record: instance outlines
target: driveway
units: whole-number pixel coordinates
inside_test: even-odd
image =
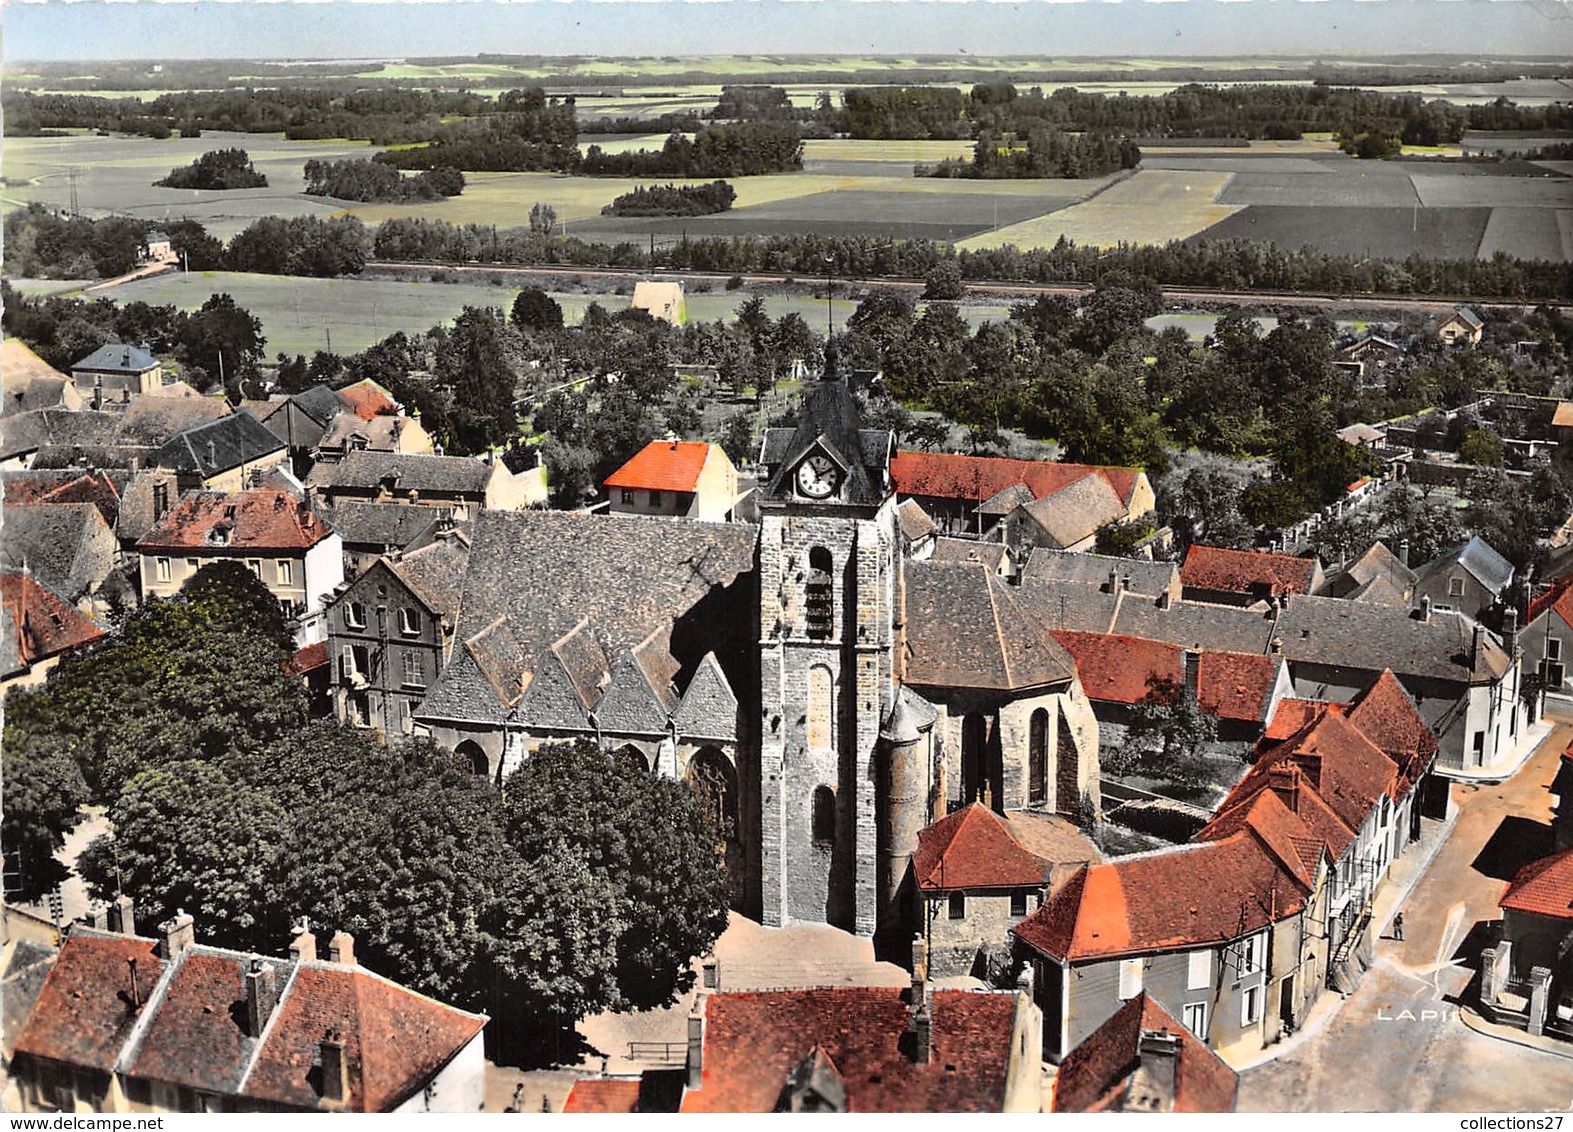
[[[1452,797],[1461,810],[1454,830],[1403,906],[1405,940],[1380,939],[1375,948],[1375,964],[1324,1030],[1282,1057],[1241,1074],[1239,1111],[1565,1111],[1573,1106],[1573,1047],[1568,1059],[1486,1036],[1467,1028],[1457,1015],[1460,997],[1474,977],[1483,924],[1500,919],[1499,897],[1517,867],[1549,851],[1550,784],[1573,727],[1558,725],[1514,778],[1499,786],[1454,784]]]

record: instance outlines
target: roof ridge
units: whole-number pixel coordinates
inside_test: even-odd
[[[163,968],[157,981],[145,1000],[141,1012],[122,1045],[114,1063],[114,1070],[118,1073],[126,1073],[134,1062],[154,1018],[161,1008],[177,972],[183,968],[189,948],[177,954],[173,960],[161,960]],[[106,932],[101,938],[143,938],[139,937],[125,937]],[[156,942],[148,938],[147,942]]]
[[[278,999],[249,1053],[247,1062],[235,1086],[235,1095],[245,1095],[248,1082],[262,1053],[282,1015],[296,985],[300,968],[305,964],[298,960],[291,967]]]

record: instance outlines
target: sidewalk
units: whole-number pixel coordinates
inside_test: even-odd
[[[1554,1055],[1569,1060],[1573,1060],[1573,1047],[1566,1041],[1542,1035],[1536,1036],[1519,1029],[1490,1021],[1480,1014],[1472,1006],[1464,1005],[1459,1007],[1459,1017],[1465,1026],[1488,1037]]]
[[[1490,767],[1472,768],[1451,768],[1437,767],[1435,773],[1453,781],[1485,785],[1502,783],[1516,775],[1556,726],[1556,721],[1544,717],[1525,730],[1518,743],[1507,756]]]
[[[1456,803],[1451,803],[1445,820],[1423,819],[1422,837],[1393,863],[1386,880],[1373,902],[1371,923],[1368,929],[1376,940],[1384,934],[1392,918],[1408,898],[1433,862],[1457,824],[1461,811]],[[1292,1035],[1247,1058],[1229,1063],[1238,1072],[1253,1068],[1291,1053],[1321,1033],[1339,1013],[1347,998],[1328,987],[1309,1012],[1306,1022]]]

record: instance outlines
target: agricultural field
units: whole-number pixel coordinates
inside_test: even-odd
[[[1361,258],[1404,258],[1414,253],[1437,258],[1467,259],[1476,257],[1493,210],[1482,208],[1425,209],[1413,207],[1253,205],[1242,209],[1191,239],[1242,239],[1273,244],[1290,251],[1309,245],[1330,253]]]
[[[1228,217],[1235,209],[1218,201],[1232,174],[1225,172],[1195,172],[1179,170],[1142,169],[1083,202],[958,242],[959,247],[970,249],[999,247],[1009,244],[1022,248],[1051,247],[1062,237],[1083,245],[1110,247],[1123,243],[1166,243],[1201,231]]]
[[[64,209],[71,201],[71,171],[75,169],[80,210],[91,217],[117,213],[155,222],[186,217],[201,221],[216,237],[227,239],[261,216],[333,215],[347,203],[304,195],[304,161],[370,155],[367,143],[350,141],[290,141],[280,135],[209,132],[198,138],[101,137],[85,133],[64,137],[7,138],[0,160],[0,204],[7,210],[37,202]],[[233,147],[244,148],[269,182],[266,188],[217,192],[160,188],[152,185],[175,167],[189,163],[206,151]]]

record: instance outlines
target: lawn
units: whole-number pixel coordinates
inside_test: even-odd
[[[1217,203],[1221,190],[1227,185],[1232,174],[1142,169],[1132,176],[1115,184],[1087,201],[958,242],[959,247],[971,249],[1014,245],[1019,248],[1052,247],[1062,236],[1084,246],[1111,247],[1123,243],[1162,243],[1186,237],[1212,226],[1235,211],[1230,206]]]

